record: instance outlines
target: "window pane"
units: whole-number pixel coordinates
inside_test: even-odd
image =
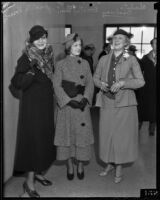
[[[67,27],[66,29],[65,27],[65,36],[66,36],[71,33],[71,28]]]
[[[107,42],[107,38],[113,35],[113,34],[117,29],[117,27],[109,27],[107,28],[106,29],[106,40]]]
[[[154,37],[154,27],[143,27],[143,43],[150,43],[150,42]]]
[[[142,51],[143,55],[147,55],[145,54],[150,53],[148,52],[152,50],[150,43],[149,45],[143,44],[142,47]]]
[[[122,29],[126,31],[126,32],[130,32],[130,27],[119,27],[119,29]]]
[[[134,43],[130,44],[136,46],[137,51],[135,52],[138,58],[141,58],[142,57],[141,50],[141,44],[132,44]]]
[[[131,38],[131,43],[141,43],[141,42],[142,28],[140,27],[131,27],[131,33],[134,35],[132,39]]]

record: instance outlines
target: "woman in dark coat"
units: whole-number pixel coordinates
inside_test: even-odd
[[[36,192],[34,182],[35,180],[46,186],[52,184],[52,182],[46,179],[42,174],[52,163],[55,159],[56,154],[54,144],[53,146],[54,134],[54,119],[53,96],[53,85],[52,81],[53,71],[53,51],[51,46],[47,44],[47,39],[48,33],[42,26],[36,25],[29,32],[30,38],[23,52],[22,56],[18,59],[16,71],[11,81],[12,85],[16,88],[22,90],[22,96],[20,100],[20,106],[16,152],[14,171],[21,171],[29,173],[23,185],[25,193],[26,191],[30,197],[40,197],[38,193]]]
[[[146,55],[141,59],[141,66],[144,77],[146,83],[143,88],[141,88],[136,92],[138,92],[139,106],[139,115],[141,123],[141,125],[143,121],[149,121],[149,135],[153,136],[155,131],[156,123],[156,62],[157,64],[156,53],[157,39],[155,38],[151,40],[151,42],[152,50]]]

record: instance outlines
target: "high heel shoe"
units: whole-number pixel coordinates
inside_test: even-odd
[[[74,170],[73,168],[73,173],[69,173],[69,166],[67,164],[67,179],[69,180],[73,180],[74,176]]]
[[[115,168],[111,165],[109,167],[108,165],[106,169],[103,170],[105,171],[100,172],[99,176],[104,176],[109,175],[107,174]]]
[[[81,172],[78,171],[78,166],[77,168],[77,176],[80,180],[84,179],[84,169],[83,167],[83,171]]]
[[[49,186],[52,185],[52,182],[43,177],[43,179],[37,178],[39,177],[35,176],[35,181],[37,181],[43,185],[45,186]]]
[[[32,197],[39,198],[41,196],[35,191],[37,190],[31,190],[28,185],[27,182],[24,182],[23,185],[24,192],[25,192],[30,196],[28,197]]]
[[[119,177],[115,176],[114,181],[116,183],[120,183],[122,181],[123,177],[122,174],[121,176],[117,176]]]

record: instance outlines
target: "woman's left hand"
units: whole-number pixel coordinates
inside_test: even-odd
[[[118,81],[120,82],[115,82],[111,87],[111,89],[110,87],[111,92],[116,93],[124,86],[125,82],[126,81]]]

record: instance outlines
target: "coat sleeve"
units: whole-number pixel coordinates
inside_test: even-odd
[[[84,94],[83,96],[88,99],[89,103],[91,104],[89,105],[92,105],[92,101],[94,89],[94,84],[93,79],[90,68],[88,63],[86,61],[86,82]]]
[[[62,83],[62,77],[63,79],[62,72],[62,62],[60,62],[62,61],[58,62],[55,68],[55,71],[53,77],[53,85],[56,98],[59,106],[62,107],[66,105],[71,99],[65,92],[61,85]]]
[[[95,85],[99,88],[101,88],[101,81],[102,73],[103,69],[102,71],[103,68],[104,58],[103,56],[102,59],[101,57],[98,63],[97,67],[93,76],[93,80]]]
[[[11,78],[11,82],[15,88],[24,90],[28,88],[32,83],[34,79],[34,75],[33,75],[30,73],[28,73],[29,71],[33,73],[34,73],[34,70],[31,68],[29,59],[28,59],[26,55],[22,55],[19,59],[18,58],[17,65],[15,73],[12,79]]]
[[[129,88],[132,89],[136,89],[144,86],[145,82],[143,76],[140,66],[136,58],[134,57],[132,57],[131,60],[131,67],[132,77],[134,78],[127,78],[123,80],[125,80],[125,84],[123,88],[125,89]]]

